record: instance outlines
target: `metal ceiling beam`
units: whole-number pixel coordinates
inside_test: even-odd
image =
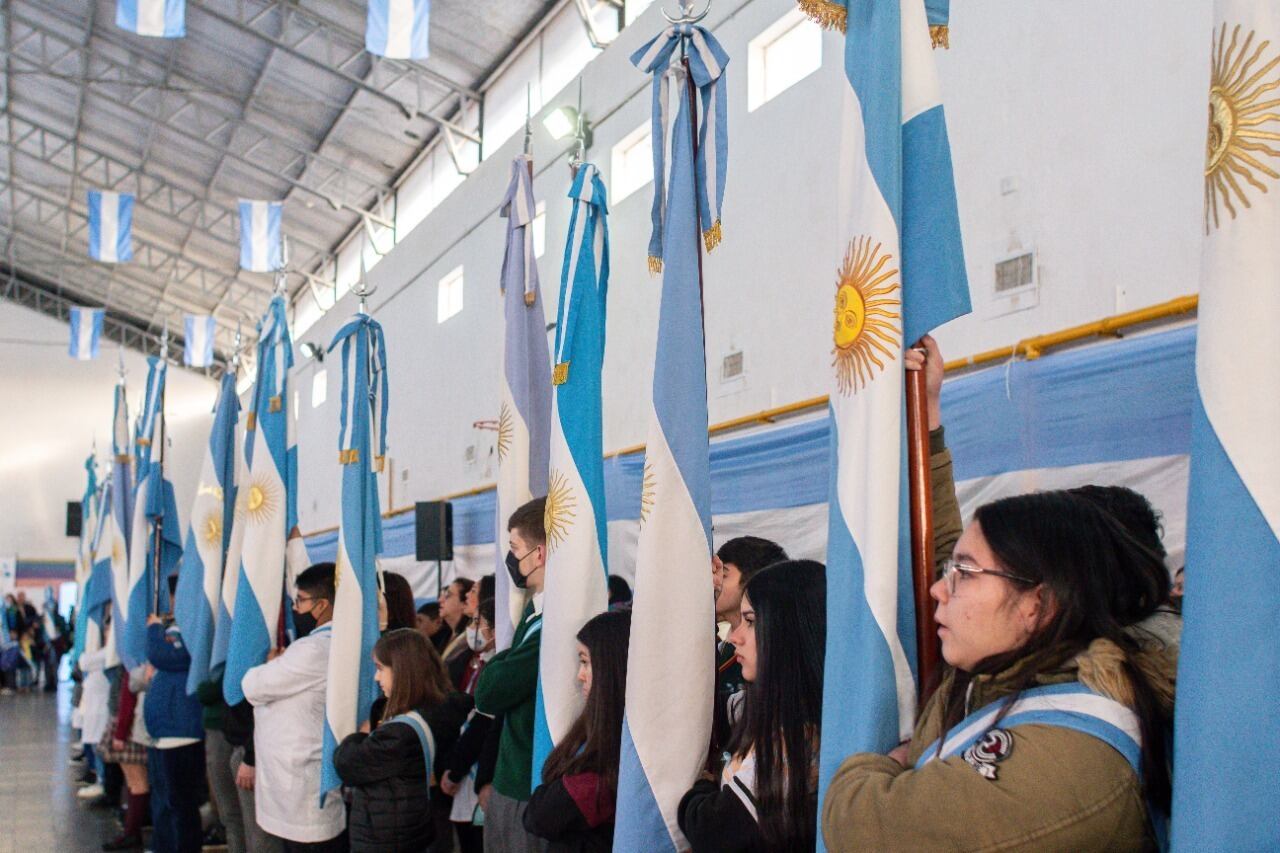
[[[97,3],[90,3],[88,15],[84,30],[83,47],[80,68],[80,83],[77,90],[75,116],[72,132],[73,139],[79,139],[82,130],[87,87],[86,81],[90,70],[90,55],[87,49],[93,34],[97,13]],[[70,238],[70,216],[64,217],[64,231],[61,248],[66,249]],[[66,201],[68,208],[71,202],[71,196],[74,191],[74,184],[69,182]],[[73,152],[73,156],[78,156],[78,152]]]

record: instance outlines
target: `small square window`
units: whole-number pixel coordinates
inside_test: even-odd
[[[544,256],[546,245],[546,201],[538,201],[536,206],[535,217],[532,222],[534,255],[537,260]]]
[[[750,42],[748,46],[748,110],[753,111],[820,68],[822,63],[822,30],[796,8],[789,12]]]
[[[616,204],[653,180],[653,157],[650,125],[646,123],[629,134],[612,148],[611,193],[610,203]]]
[[[437,317],[438,323],[443,323],[463,310],[463,296],[464,284],[463,267],[459,266],[440,280],[438,288],[438,306]]]
[[[327,369],[321,368],[315,371],[312,382],[311,401],[313,408],[317,408],[325,403],[327,396]]]

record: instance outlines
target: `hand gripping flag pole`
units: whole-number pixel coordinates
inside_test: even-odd
[[[688,22],[675,23],[631,57],[634,65],[654,75],[655,193],[650,269],[662,273],[662,290],[643,488],[619,780],[615,851],[676,851],[688,847],[676,821],[679,801],[704,767],[711,731],[714,670],[714,609],[710,579],[711,531],[707,394],[703,324],[701,251],[715,244],[707,235],[718,221],[727,149],[723,104],[724,68],[729,58],[709,32]],[[669,170],[665,160],[667,113],[674,106]],[[671,61],[677,48],[683,50],[688,63]],[[668,591],[677,588],[689,591],[673,600]],[[698,125],[699,95],[705,120]],[[654,691],[654,683],[668,684],[669,690]]]

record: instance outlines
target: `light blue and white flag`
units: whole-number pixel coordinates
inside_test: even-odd
[[[708,420],[700,239],[711,224],[700,216],[700,198],[705,198],[707,170],[699,169],[693,155],[694,122],[687,87],[699,88],[703,109],[708,109],[711,68],[721,77],[728,58],[708,31],[684,26],[667,30],[632,56],[633,64],[652,75],[663,93],[654,103],[655,112],[674,108],[667,184],[656,171],[655,194],[663,193],[661,255],[662,288],[648,438],[645,456],[618,791],[614,850],[629,853],[682,850],[689,847],[677,823],[677,805],[704,768],[712,724],[714,680],[714,606],[710,570],[712,554]],[[693,80],[672,56],[681,39],[687,40]],[[654,149],[668,147],[667,139],[655,136]]]
[[[117,665],[123,658],[129,584],[129,551],[134,503],[133,478],[133,443],[129,432],[126,388],[122,378],[115,388],[113,419],[113,459],[110,486],[110,500],[103,536],[109,551],[112,612],[112,640],[108,646],[108,665]]]
[[[185,328],[184,363],[192,367],[206,367],[212,365],[214,360],[214,338],[216,330],[216,319],[210,315],[186,315],[184,319]],[[189,643],[189,639],[184,633],[184,642]]]
[[[365,43],[367,51],[375,55],[396,59],[422,60],[429,57],[429,28],[430,0],[369,0]]]
[[[191,512],[177,588],[174,615],[191,659],[187,683],[187,694],[194,694],[197,685],[209,678],[216,615],[222,586],[224,561],[233,525],[235,502],[235,435],[239,412],[239,399],[235,389],[236,373],[229,370],[223,374],[212,427]]]
[[[246,513],[247,489],[240,488],[241,484],[248,482],[248,465],[246,457],[247,431],[242,424],[236,431],[233,448],[234,460],[234,477],[232,485],[236,495],[233,510],[233,515],[225,558],[220,590],[215,611],[215,628],[209,666],[210,672],[215,673],[225,665],[230,640],[239,580],[245,530],[248,522]],[[254,417],[252,395],[245,422]]]
[[[105,483],[100,489],[97,481],[96,456],[92,454],[85,461],[87,476],[86,490],[81,502],[82,522],[75,576],[77,587],[77,595],[72,656],[73,664],[85,650],[89,621],[86,603],[89,599],[89,587],[95,565],[95,552],[101,537],[103,500],[108,490]],[[90,649],[97,649],[100,644],[100,634]]]
[[[243,700],[242,680],[246,671],[266,661],[267,653],[282,642],[286,585],[290,586],[300,568],[305,568],[305,550],[297,531],[296,480],[297,453],[293,419],[289,415],[288,372],[294,362],[284,296],[275,296],[260,326],[257,354],[257,378],[252,406],[246,424],[247,479],[238,486],[243,491],[245,524],[235,602],[224,675],[224,697],[232,706]]]
[[[906,467],[904,375],[899,358],[903,349],[934,328],[970,310],[947,135],[924,0],[904,0],[892,3],[848,3],[845,66],[849,84],[844,93],[837,237],[843,258],[830,292],[834,304],[831,472],[827,566],[827,641],[819,796],[841,761],[852,753],[886,751],[912,733],[916,708],[916,650]]]
[[[146,661],[147,616],[169,611],[168,579],[182,557],[182,539],[173,486],[167,477],[164,464],[165,419],[164,408],[167,363],[160,358],[150,357],[148,388],[140,420],[146,431],[140,433],[135,443],[138,447],[138,485],[135,493],[129,561],[127,616],[122,657],[129,670]]]
[[[107,263],[127,262],[132,259],[132,225],[134,198],[132,194],[109,191],[89,190],[87,196],[89,223],[88,253],[92,259]]]
[[[326,795],[343,784],[332,762],[338,744],[367,721],[376,692],[372,652],[379,635],[378,610],[381,583],[377,559],[382,549],[382,531],[377,479],[386,453],[386,416],[389,403],[385,345],[381,326],[366,314],[357,314],[338,331],[328,350],[331,354],[341,343],[342,363],[342,401],[338,456],[342,471],[341,512],[335,574],[335,598],[327,676],[321,787],[321,806]]]
[[[282,231],[282,202],[254,200],[239,200],[240,226],[240,265],[242,269],[255,272],[274,272],[284,267]]]
[[[1172,843],[1174,851],[1280,849],[1280,826],[1275,810],[1277,764],[1280,760],[1280,630],[1280,459],[1275,451],[1271,426],[1280,415],[1280,366],[1275,357],[1280,350],[1280,247],[1275,238],[1280,225],[1277,141],[1280,137],[1280,110],[1273,96],[1280,82],[1280,5],[1239,0],[1217,0],[1215,7],[1210,89],[1205,216],[1196,358],[1196,398],[1193,407],[1184,608],[1175,723]]]
[[[537,268],[534,253],[532,223],[536,213],[531,174],[531,159],[525,154],[513,159],[509,185],[499,214],[508,222],[501,281],[504,309],[503,370],[497,446],[498,460],[496,532],[499,545],[495,579],[495,600],[497,649],[508,648],[525,605],[525,597],[512,583],[504,563],[508,518],[515,510],[532,499],[546,494],[551,413],[551,370]]]
[[[117,0],[116,25],[122,29],[143,36],[166,38],[180,38],[185,36],[185,0]]]
[[[82,307],[71,307],[69,315],[70,334],[69,345],[69,355],[76,360],[91,360],[97,358],[105,313],[103,309]]]
[[[582,710],[583,700],[577,679],[576,635],[586,621],[608,608],[607,533],[602,436],[601,375],[604,351],[606,302],[609,273],[609,251],[606,190],[594,164],[581,165],[568,195],[574,201],[562,270],[556,340],[549,479],[546,514],[547,567],[544,591],[539,680],[534,731],[533,778],[540,781],[542,767],[553,746],[565,735]]]

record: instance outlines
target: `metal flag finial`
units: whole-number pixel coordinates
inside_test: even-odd
[[[712,4],[711,0],[707,0],[705,7],[698,13],[693,12],[694,0],[678,0],[680,11],[678,15],[673,16],[668,13],[664,5],[661,10],[664,18],[670,23],[674,25],[697,23],[706,18],[710,11]]]
[[[532,137],[531,120],[531,83],[527,83],[526,88],[526,118],[524,128],[523,152],[526,156],[531,154]]]

